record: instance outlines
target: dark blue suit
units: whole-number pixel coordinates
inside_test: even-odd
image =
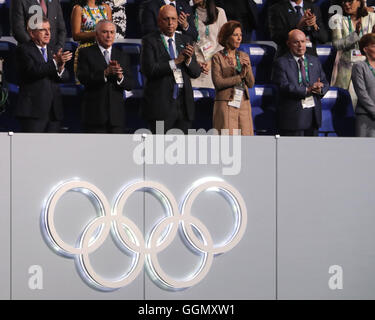
[[[162,0],[149,0],[143,2],[140,6],[140,14],[139,12],[142,37],[158,30],[157,21],[158,16],[160,8],[166,3]],[[198,33],[196,27],[195,28],[194,15],[192,9],[186,0],[176,0],[176,10],[178,15],[182,12],[189,14],[187,20],[189,24],[189,28],[185,31],[180,28],[176,29],[183,32],[182,33],[190,37],[192,41],[197,41]]]
[[[279,90],[278,121],[279,128],[283,131],[290,131],[307,130],[312,128],[317,129],[321,126],[322,115],[321,110],[321,98],[329,90],[329,85],[319,60],[316,56],[305,54],[308,62],[308,67],[309,83],[299,83],[299,69],[296,61],[290,52],[275,60],[272,78],[273,82],[278,86]],[[301,100],[306,98],[306,88],[319,80],[325,85],[322,91],[322,95],[313,94],[315,105],[313,108],[303,108]]]

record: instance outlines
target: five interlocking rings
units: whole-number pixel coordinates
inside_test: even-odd
[[[234,187],[219,179],[210,178],[198,180],[187,193],[179,209],[176,199],[166,187],[159,183],[151,181],[141,181],[130,184],[120,191],[117,197],[112,210],[108,200],[101,190],[94,185],[84,181],[73,180],[62,183],[53,190],[46,202],[42,216],[42,225],[47,239],[54,249],[65,256],[75,258],[82,275],[91,285],[100,290],[113,290],[126,286],[134,280],[142,270],[145,263],[152,275],[162,287],[172,290],[184,289],[195,285],[206,276],[211,266],[214,256],[228,251],[238,244],[244,234],[247,223],[247,211],[245,203],[241,195]],[[67,191],[78,191],[90,197],[98,205],[99,215],[88,224],[81,235],[77,246],[73,246],[64,242],[59,235],[54,224],[55,209],[58,201]],[[199,194],[205,191],[212,191],[219,192],[230,204],[236,219],[234,230],[230,237],[220,246],[216,246],[206,226],[197,218],[191,215],[192,204]],[[158,253],[167,248],[176,237],[179,227],[192,247],[202,255],[201,264],[197,271],[192,275],[184,279],[174,279],[164,272],[158,260]],[[130,269],[118,278],[108,280],[99,275],[94,269],[90,261],[89,255],[101,246],[111,231],[119,243],[134,255]],[[142,190],[148,192],[155,196],[160,200],[166,211],[166,216],[155,225],[146,240],[135,223],[123,214],[125,203],[134,192]]]

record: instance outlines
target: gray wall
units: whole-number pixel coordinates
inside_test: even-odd
[[[225,175],[223,169],[228,166],[220,161],[216,164],[136,164],[134,154],[145,146],[146,155],[155,154],[156,136],[147,136],[145,142],[135,141],[131,135],[64,135],[0,134],[0,189],[0,249],[3,254],[0,263],[0,299],[265,299],[375,299],[375,277],[371,274],[375,267],[375,217],[373,211],[375,199],[371,193],[375,186],[375,174],[371,169],[375,159],[375,142],[371,139],[246,137],[241,140],[241,171],[235,175]],[[74,259],[57,254],[46,241],[41,228],[42,211],[47,197],[58,183],[75,178],[92,183],[102,191],[112,207],[119,191],[126,185],[135,181],[150,180],[160,183],[169,189],[179,205],[193,183],[208,176],[222,179],[240,192],[246,204],[248,216],[246,232],[238,245],[228,252],[214,257],[211,268],[205,278],[193,287],[182,290],[166,290],[155,284],[144,270],[130,285],[108,293],[94,289],[79,276]],[[68,192],[57,203],[54,222],[61,238],[72,246],[76,245],[85,226],[96,217],[96,209],[86,196],[77,192]],[[192,208],[193,215],[203,222],[216,244],[230,234],[235,220],[229,203],[219,193],[203,192],[197,199]],[[144,235],[146,240],[151,229],[166,215],[162,205],[152,194],[141,191],[131,195],[122,214],[130,218]],[[176,235],[169,247],[157,254],[161,267],[169,276],[180,279],[197,270],[201,257],[187,248],[182,237]],[[102,246],[90,255],[90,260],[98,274],[109,279],[115,279],[128,270],[133,256],[126,252],[108,236]],[[213,140],[206,137],[208,151]]]

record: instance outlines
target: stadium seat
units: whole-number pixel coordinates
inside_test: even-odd
[[[143,77],[140,71],[140,60],[141,44],[137,43],[119,42],[117,42],[113,45],[119,48],[128,54],[130,58],[130,62],[134,79],[135,79],[136,83],[135,89],[142,89],[143,87]]]
[[[276,128],[276,120],[277,98],[277,90],[276,86],[272,85],[257,85],[250,89],[249,90],[250,99],[252,110],[252,114],[254,129],[256,135],[274,135],[277,133]]]
[[[251,64],[256,84],[266,84],[271,82],[271,75],[273,62],[276,50],[273,46],[264,44],[241,44],[240,49],[250,55]]]
[[[197,130],[199,129],[203,129],[207,131],[211,129],[213,123],[212,119],[213,113],[213,109],[215,94],[215,90],[206,88],[193,88],[193,92],[195,104],[195,119],[193,123],[193,128]]]
[[[336,50],[333,46],[327,45],[318,45],[317,48],[317,53],[322,66],[327,78],[327,80],[330,84],[332,71],[336,55]]]
[[[348,91],[340,88],[331,87],[321,101],[322,105],[322,124],[320,129],[319,127],[319,135],[322,136],[348,136],[346,137],[354,136],[354,123],[355,117],[350,96]]]

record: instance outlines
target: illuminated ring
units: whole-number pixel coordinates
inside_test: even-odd
[[[108,201],[104,194],[94,185],[84,181],[79,181],[73,180],[62,184],[56,187],[51,194],[46,203],[44,212],[43,221],[49,239],[56,250],[60,253],[67,256],[79,255],[86,251],[89,253],[94,251],[101,246],[109,234],[111,225],[110,206]],[[98,204],[99,210],[99,216],[95,219],[101,222],[100,224],[101,228],[99,233],[96,234],[87,244],[87,248],[77,247],[72,246],[63,241],[56,230],[54,223],[54,216],[57,203],[62,196],[67,192],[72,190],[73,191],[80,191]]]
[[[196,182],[194,186],[189,191],[183,202],[180,215],[176,199],[168,189],[159,183],[148,181],[136,182],[125,188],[118,194],[112,214],[107,199],[99,189],[90,183],[82,181],[70,181],[60,185],[54,190],[48,199],[43,214],[43,222],[48,236],[55,249],[68,256],[76,256],[80,270],[95,288],[112,290],[125,286],[130,283],[139,275],[146,259],[146,265],[156,279],[164,286],[168,288],[178,289],[190,287],[196,284],[206,276],[212,264],[214,255],[226,252],[234,247],[241,239],[245,231],[247,222],[247,213],[245,203],[239,192],[230,185],[220,180],[209,180],[205,179]],[[82,192],[98,204],[100,215],[89,223],[85,228],[80,238],[79,247],[77,248],[67,244],[59,237],[54,225],[54,212],[57,203],[64,193],[71,190]],[[219,192],[231,205],[236,217],[236,227],[231,236],[225,243],[216,247],[208,230],[202,222],[191,214],[192,205],[198,195],[205,191],[212,191]],[[173,279],[163,271],[158,261],[157,254],[168,247],[176,237],[180,223],[187,240],[191,246],[203,254],[202,263],[196,272],[186,279],[180,280]],[[90,263],[89,254],[101,246],[110,232],[111,226],[115,236],[115,240],[135,254],[130,270],[122,275],[119,279],[107,280],[97,274]],[[168,215],[156,224],[145,242],[142,233],[133,221],[122,215],[126,201],[137,190],[144,190],[159,198]],[[198,239],[191,226],[201,235]],[[99,229],[96,235],[93,233]]]
[[[219,192],[231,205],[236,217],[236,227],[230,238],[222,245],[215,247],[212,242],[202,245],[202,241],[198,238],[191,228],[192,223],[183,223],[182,226],[183,230],[189,241],[193,246],[203,252],[206,251],[215,254],[215,255],[224,253],[234,248],[239,243],[245,232],[247,224],[247,211],[245,203],[240,193],[235,188],[223,181],[219,180],[212,180],[199,184],[197,184],[190,189],[182,205],[182,221],[190,221],[192,205],[199,194],[205,191],[210,191]],[[200,222],[196,217],[195,220]]]
[[[133,281],[139,274],[143,270],[144,262],[145,258],[143,254],[136,253],[129,270],[117,279],[106,279],[99,275],[94,269],[91,264],[89,257],[89,251],[84,249],[81,255],[80,254],[78,260],[81,273],[82,271],[90,281],[90,283],[99,289],[110,290],[118,289],[127,285]],[[86,228],[80,240],[81,246],[82,248],[86,248],[91,237],[100,224],[99,219],[96,219]],[[126,224],[129,222],[123,217],[121,217],[117,220],[122,224]],[[133,238],[135,235],[131,230]]]

